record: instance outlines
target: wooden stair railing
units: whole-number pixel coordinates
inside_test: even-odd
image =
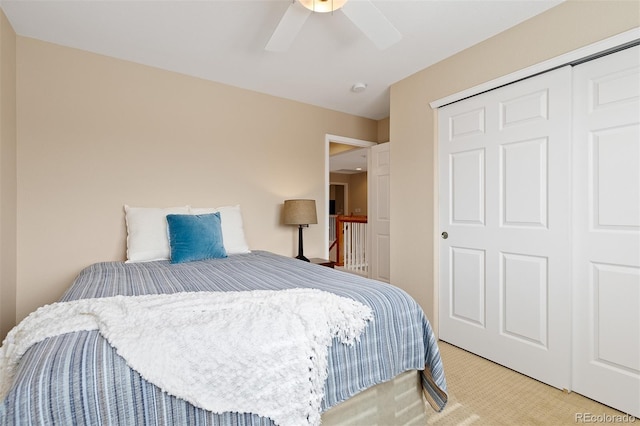
[[[367,223],[368,221],[367,216],[339,215],[336,218],[336,237],[333,245],[337,246],[336,251],[336,260],[337,258],[336,266],[344,266],[344,239],[343,224],[347,223]]]

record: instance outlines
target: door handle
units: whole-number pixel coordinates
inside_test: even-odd
[[[443,232],[442,231],[441,236],[443,239],[447,239],[448,238],[448,234],[447,232]]]

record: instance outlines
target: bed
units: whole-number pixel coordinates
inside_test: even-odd
[[[176,263],[166,260],[139,262],[104,262],[91,265],[82,271],[54,308],[101,302],[141,300],[175,300],[180,297],[196,298],[203,304],[202,312],[223,296],[243,297],[253,294],[261,300],[295,293],[294,308],[310,302],[308,310],[314,310],[316,296],[341,298],[366,309],[369,314],[359,335],[348,343],[333,334],[326,348],[319,404],[305,418],[305,424],[391,424],[425,424],[426,402],[436,411],[441,410],[447,402],[446,382],[435,337],[423,312],[414,300],[399,288],[355,275],[263,251],[241,251],[224,257]],[[135,348],[143,358],[135,364],[126,352],[114,347],[111,334],[89,327],[61,329],[49,336],[36,338],[20,356],[10,377],[0,388],[0,425],[47,424],[255,425],[302,424],[293,419],[276,423],[270,416],[244,411],[245,404],[219,411],[204,408],[199,399],[173,393],[130,366],[144,364],[145,357],[159,358],[166,351],[150,348],[154,343],[145,339],[168,326],[157,327],[150,332],[140,332],[140,344]],[[286,387],[271,379],[259,381],[275,363],[280,367],[286,362],[259,362],[251,363],[251,374],[233,382],[234,386],[257,394],[270,383],[279,388]],[[208,344],[210,359],[225,343],[223,336],[212,340],[202,335],[199,345]],[[215,379],[205,391],[224,392]],[[263,312],[256,319],[242,314],[240,321],[261,322]],[[11,342],[5,341],[2,348],[6,354]],[[274,299],[278,308],[286,305],[279,299]],[[223,375],[222,369],[214,366],[213,371]],[[302,392],[302,404],[306,404],[307,395]],[[65,321],[49,321],[42,324],[61,323]]]

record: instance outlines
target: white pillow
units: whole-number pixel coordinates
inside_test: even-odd
[[[170,248],[167,230],[167,223],[166,218],[167,214],[189,214],[189,207],[154,208],[136,207],[132,207],[124,205],[127,230],[127,262],[130,263],[170,259]]]
[[[249,247],[246,241],[243,226],[243,222],[239,204],[234,206],[226,206],[215,208],[190,208],[190,214],[204,214],[220,212],[221,226],[224,247],[228,255],[235,254],[250,253]]]

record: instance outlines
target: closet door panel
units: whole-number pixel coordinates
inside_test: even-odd
[[[593,229],[611,230],[616,229],[632,232],[640,227],[640,192],[637,184],[640,180],[640,170],[636,161],[640,156],[640,133],[638,124],[631,124],[591,132],[588,149],[593,162],[589,165],[591,169],[593,205]]]
[[[440,241],[440,339],[451,343],[559,388],[570,388],[570,342],[571,264],[566,260],[570,249],[570,172],[571,69],[566,67],[446,106],[439,110],[440,224],[443,237]]]
[[[541,228],[546,228],[548,215],[547,205],[548,199],[547,166],[547,138],[541,138],[532,140],[520,141],[500,146],[500,204],[502,209],[500,215],[502,226],[515,226]]]
[[[573,150],[574,186],[574,220],[573,224],[574,244],[574,326],[573,387],[575,391],[640,418],[640,58],[640,47],[635,47],[576,66],[574,70],[574,141]]]

